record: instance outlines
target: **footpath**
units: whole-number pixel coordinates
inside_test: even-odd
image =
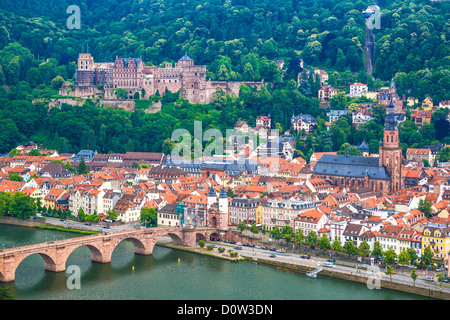
[[[368,289],[376,290],[383,288],[405,292],[440,300],[450,300],[450,288],[447,284],[431,283],[425,282],[421,279],[420,272],[415,284],[408,273],[401,274],[401,273],[390,276],[386,275],[382,270],[376,267],[369,267],[369,269],[356,268],[357,265],[353,266],[347,262],[335,261],[332,267],[323,267],[323,263],[326,262],[326,258],[311,257],[310,259],[304,259],[298,254],[272,252],[259,249],[251,249],[244,247],[240,250],[235,250],[236,245],[232,245],[219,242],[206,243],[205,247],[201,248],[198,245],[194,247],[176,246],[169,242],[158,242],[158,245],[217,258],[238,262],[248,262],[271,266],[284,270],[305,274],[310,271],[314,271],[320,266],[321,270],[318,274],[318,278],[323,277],[330,277],[367,284]],[[231,257],[228,251],[239,252],[238,257]],[[217,247],[212,250],[205,248],[211,244],[216,244]],[[221,254],[218,250],[218,247],[224,247],[225,251]]]

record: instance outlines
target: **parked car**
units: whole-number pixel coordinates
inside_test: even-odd
[[[326,261],[331,262],[335,262],[337,260],[333,259],[329,259]]]
[[[445,271],[444,270],[444,268],[439,268],[434,271],[439,272]]]
[[[238,246],[233,249],[237,250],[242,250],[242,247],[240,246]]]
[[[276,252],[282,253],[286,251],[282,249],[278,249],[277,248]]]
[[[369,269],[369,265],[365,264],[361,264],[363,265],[359,265],[358,267],[367,269],[368,267]]]
[[[262,246],[261,249],[266,250],[268,250],[268,247],[266,246]]]
[[[268,250],[272,251],[276,251],[276,249],[275,248],[271,248]]]
[[[426,281],[430,282],[434,282],[434,278],[430,276],[427,276],[423,279]]]

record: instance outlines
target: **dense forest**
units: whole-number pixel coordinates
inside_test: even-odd
[[[376,152],[383,124],[383,111],[378,112],[376,119],[358,131],[351,127],[351,118],[345,117],[328,130],[325,126],[326,109],[320,108],[317,98],[318,82],[312,77],[304,78],[297,87],[298,58],[303,59],[306,68],[325,68],[330,75],[329,84],[344,90],[354,81],[368,83],[370,89],[378,89],[393,78],[400,94],[421,100],[430,95],[434,101],[450,100],[450,2],[410,1],[377,1],[381,9],[381,29],[372,30],[376,39],[375,56],[375,70],[372,78],[365,73],[363,52],[366,26],[361,12],[374,1],[310,0],[279,0],[263,1],[241,0],[190,0],[182,1],[142,0],[106,1],[82,0],[77,1],[3,0],[0,12],[0,115],[0,153],[6,153],[18,144],[32,140],[63,152],[89,148],[101,152],[150,151],[169,151],[171,134],[176,127],[192,130],[194,120],[202,120],[204,129],[215,127],[224,131],[238,120],[245,120],[252,126],[257,115],[271,113],[275,124],[284,131],[289,129],[291,115],[301,113],[309,113],[318,119],[319,126],[315,133],[297,137],[298,154],[307,157],[313,151],[340,150],[343,143],[357,144],[364,140],[369,143],[372,152]],[[198,106],[189,104],[174,93],[163,98],[162,112],[155,114],[102,109],[88,102],[82,107],[65,106],[49,110],[44,103],[31,103],[32,99],[56,97],[63,80],[73,80],[78,54],[87,50],[99,61],[113,61],[116,56],[141,57],[148,66],[177,61],[186,52],[199,64],[207,65],[208,77],[213,80],[264,80],[273,84],[256,91],[243,85],[239,98],[218,95],[211,104]],[[403,146],[419,146],[444,142],[449,143],[444,111],[433,116],[432,124],[418,131],[410,120],[402,124],[402,131],[415,133],[414,141],[409,133],[402,137]],[[66,9],[71,5],[79,5],[81,17],[81,29],[69,29],[66,22],[70,15]],[[332,101],[333,107],[342,108],[352,101]],[[285,70],[279,71],[275,60],[285,60]]]

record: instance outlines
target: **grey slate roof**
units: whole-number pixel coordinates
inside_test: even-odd
[[[379,158],[369,157],[353,156],[325,154],[320,158],[315,167],[313,173],[317,175],[329,175],[346,177],[357,178],[363,178],[367,176],[371,179],[388,180],[390,179],[390,175],[384,166],[379,166]]]
[[[242,173],[251,174],[257,174],[258,170],[260,166],[255,160],[251,159],[247,159],[239,161],[221,161],[201,162],[199,163],[187,160],[188,161],[172,161],[172,159],[167,159],[166,165],[176,167],[184,171],[189,174],[196,173],[200,173],[202,169],[220,169],[224,171],[227,175],[234,176]]]
[[[131,61],[131,59],[133,59],[134,60],[136,64],[136,68],[138,68],[139,67],[141,62],[141,58],[122,58],[118,58],[121,59],[124,63],[124,67],[127,68],[128,66],[129,61]],[[119,59],[116,59],[115,63],[114,61],[114,68],[116,68],[117,60]]]
[[[178,60],[181,61],[192,61],[194,60],[190,58],[187,54],[187,51],[183,57]]]

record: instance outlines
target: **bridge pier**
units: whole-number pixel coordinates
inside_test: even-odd
[[[187,246],[194,247],[196,244],[196,230],[194,229],[185,228],[187,229],[183,229],[183,244]]]
[[[0,264],[1,268],[0,277],[0,281],[3,282],[10,282],[15,280],[15,273],[16,267],[14,263],[14,257],[12,256],[2,257]]]

